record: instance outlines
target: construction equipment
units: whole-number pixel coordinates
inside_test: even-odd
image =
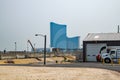
[[[35,52],[35,49],[32,44],[30,40],[26,41],[31,45],[33,51]]]

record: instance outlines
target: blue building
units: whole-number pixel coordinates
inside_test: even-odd
[[[66,45],[65,44],[67,43],[66,32],[66,25],[62,25],[51,22],[50,25],[50,38],[51,42],[50,40],[51,44],[51,47],[56,48],[62,48],[66,49]]]
[[[75,50],[79,49],[79,38],[81,37],[77,36],[76,37],[68,38],[67,39],[67,49],[70,50]]]
[[[50,46],[53,48],[57,48],[65,50],[74,50],[79,49],[79,38],[81,37],[73,37],[71,38],[67,37],[66,28],[68,27],[65,25],[59,24],[52,22],[50,24]]]

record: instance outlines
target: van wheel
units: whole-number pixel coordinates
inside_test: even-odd
[[[105,63],[111,63],[111,60],[108,58],[106,58],[104,59]]]

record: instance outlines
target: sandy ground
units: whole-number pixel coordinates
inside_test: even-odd
[[[55,63],[56,58],[52,58],[54,59],[47,59],[47,63],[44,67],[43,63],[43,59],[42,61],[38,61],[35,59],[19,59],[15,60],[15,63],[17,64],[0,64],[0,80],[120,80],[120,64],[116,64],[112,65],[110,64],[94,63],[81,63],[83,62],[77,63]],[[2,63],[5,61],[3,60],[1,61],[0,62]],[[58,59],[61,61],[62,59],[63,58]],[[28,64],[25,64],[26,63]]]
[[[0,66],[0,80],[120,80],[120,72],[115,71],[106,69],[99,68],[79,67],[79,65],[75,67],[71,66],[72,67],[68,66],[69,67],[64,66],[67,64],[62,64],[64,65],[60,66],[61,65],[60,63],[58,67],[57,65],[59,64],[55,64],[53,65],[43,66],[39,65],[37,66],[31,65],[27,66],[23,65],[20,66],[16,65],[4,65]],[[83,64],[88,65],[92,64],[91,65],[93,64],[91,63],[87,64],[87,63],[82,64],[85,65]],[[111,67],[109,66],[107,65],[107,67]],[[119,69],[120,67],[120,66],[118,67]]]
[[[14,64],[27,64],[39,62],[43,62],[44,60],[44,58],[38,58],[42,61],[40,61],[34,58],[29,58],[25,59],[12,59],[4,60],[0,60],[0,64],[9,64],[5,62],[10,61],[14,61]],[[53,57],[49,58],[46,58],[46,61],[49,62],[55,62],[57,60],[59,62],[63,61],[65,59],[62,57]]]

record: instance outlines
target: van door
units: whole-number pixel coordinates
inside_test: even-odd
[[[117,61],[116,50],[111,50],[110,53],[110,55],[113,60],[113,61]]]

